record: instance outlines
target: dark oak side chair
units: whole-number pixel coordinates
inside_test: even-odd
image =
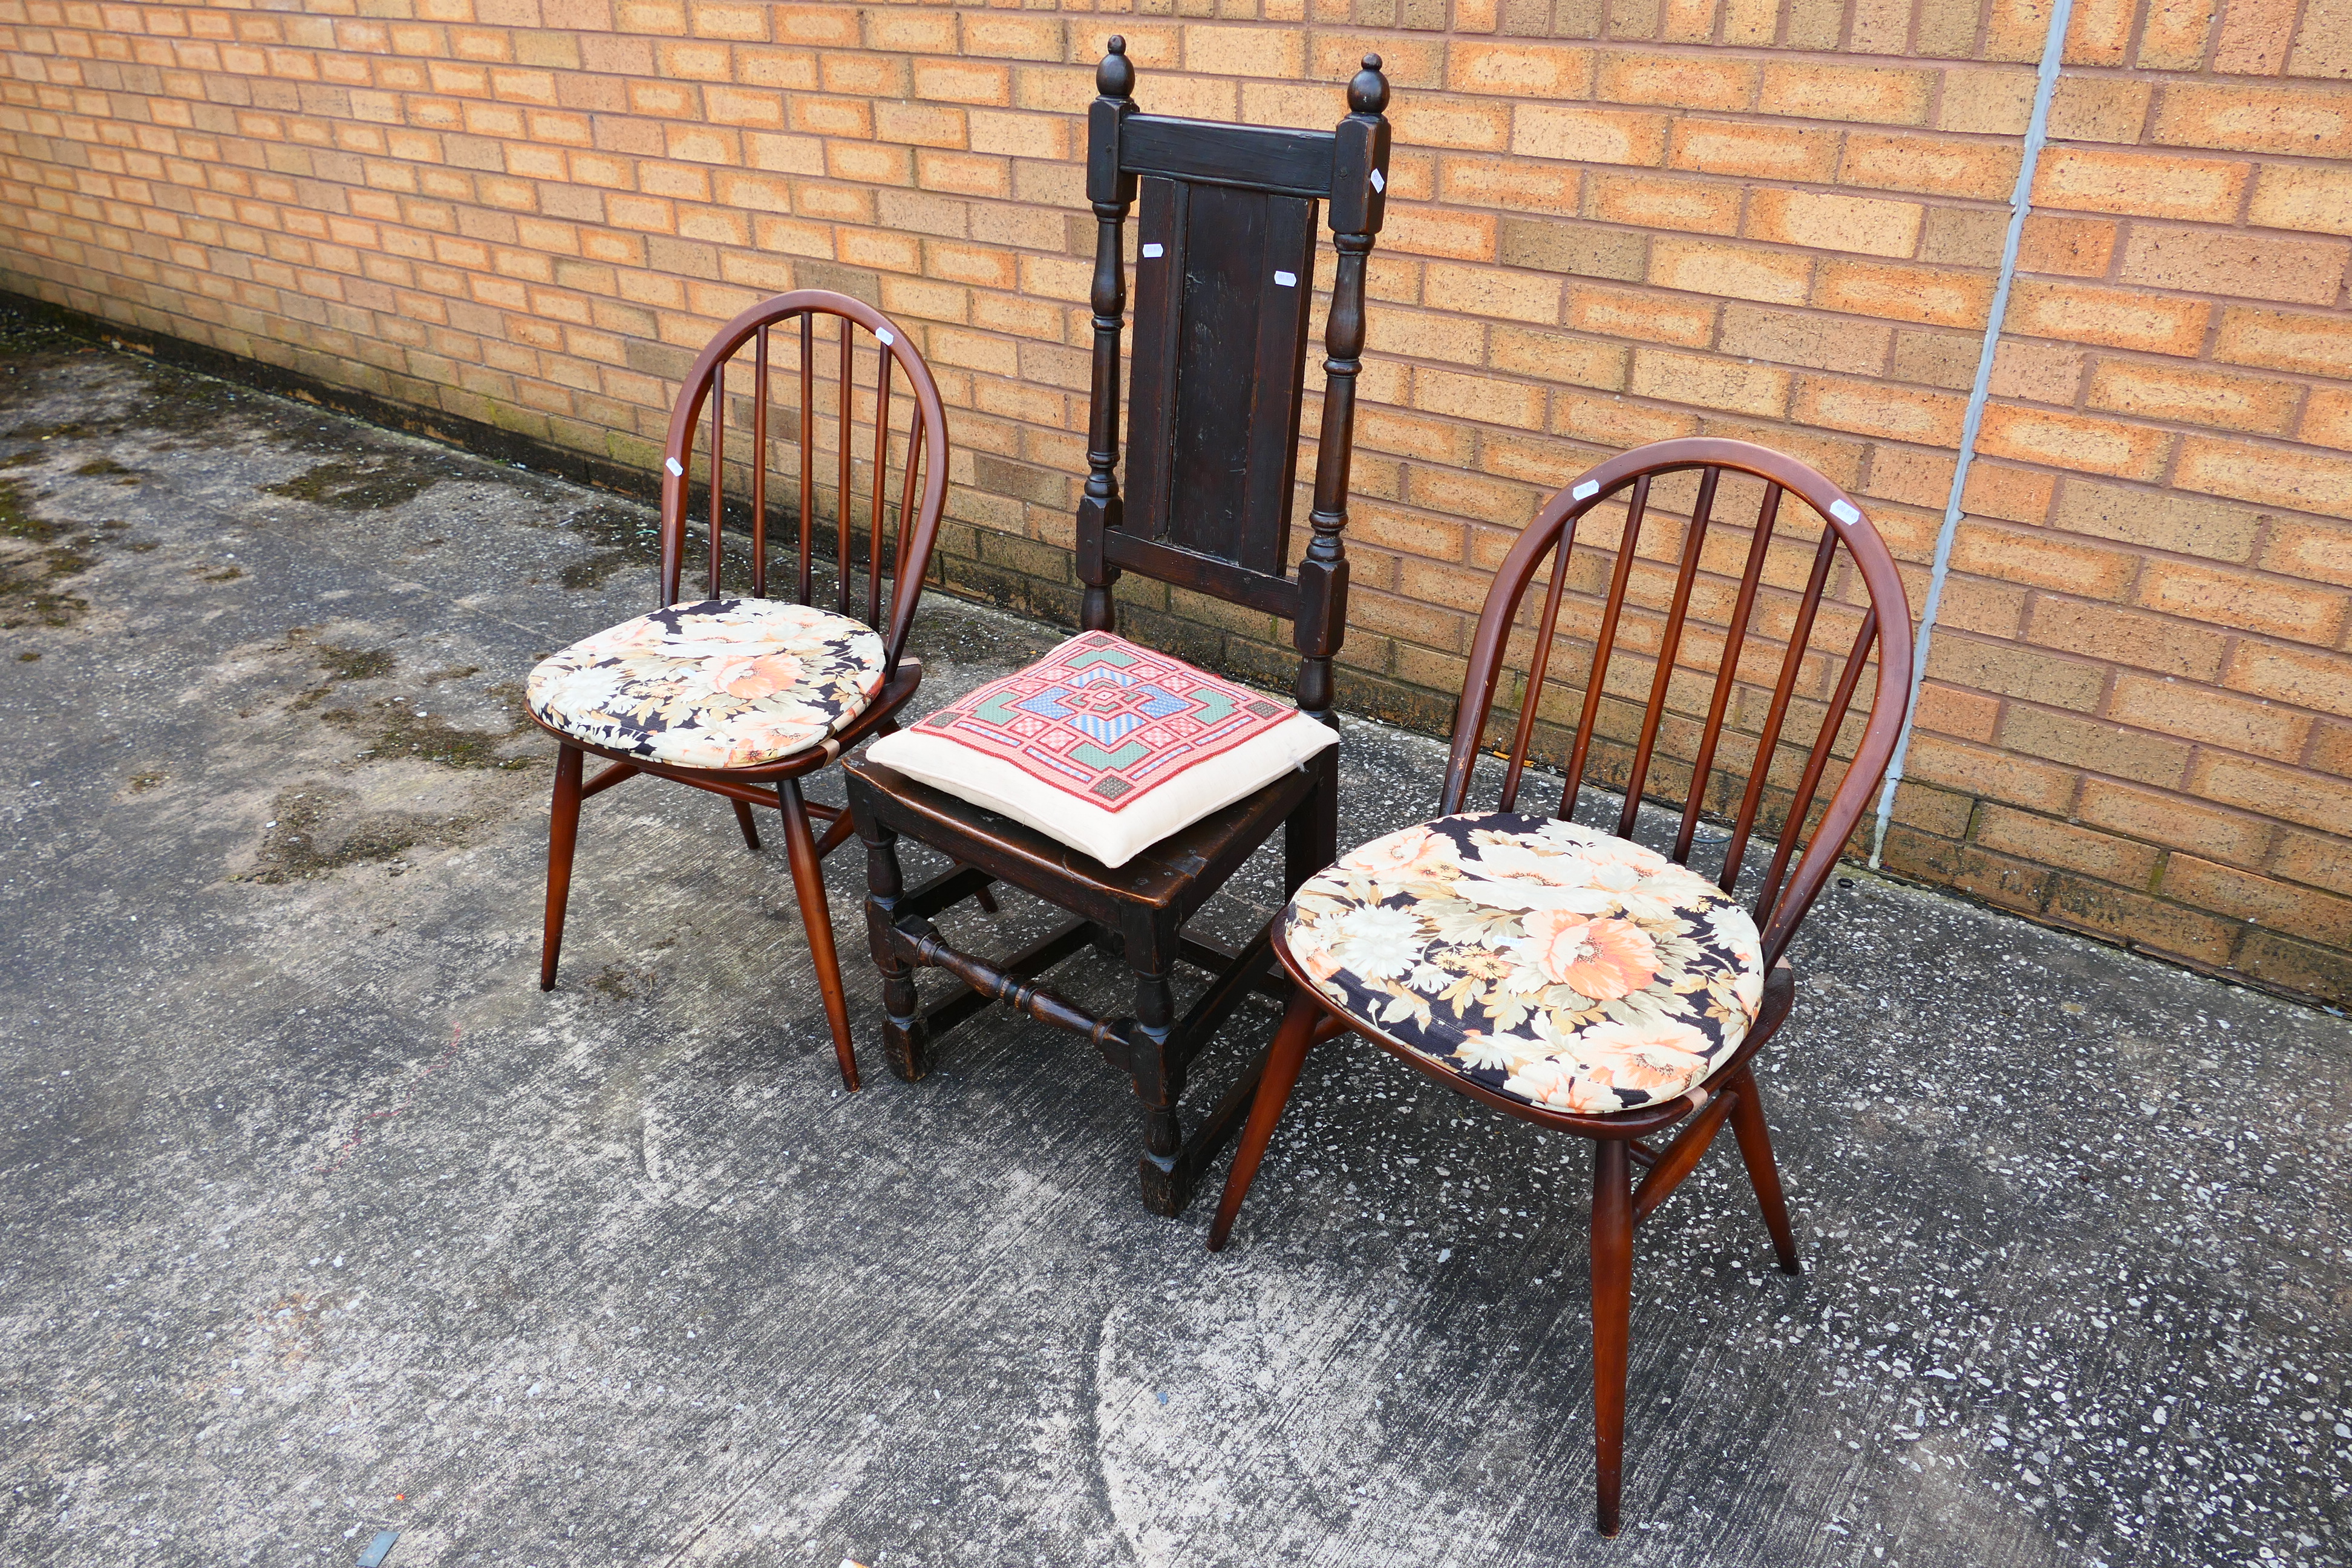
[[[1295,621],[1297,711],[1330,725],[1333,658],[1343,634],[1348,575],[1342,550],[1367,259],[1383,219],[1389,88],[1372,56],[1347,87],[1349,112],[1332,132],[1249,127],[1140,114],[1132,98],[1135,72],[1117,37],[1099,66],[1089,122],[1087,193],[1098,223],[1088,474],[1076,518],[1083,640],[1114,629],[1113,584],[1125,571]],[[869,941],[883,978],[888,1062],[908,1080],[929,1071],[941,1033],[994,999],[1087,1038],[1129,1079],[1145,1110],[1140,1178],[1146,1207],[1171,1216],[1187,1205],[1202,1169],[1237,1128],[1257,1078],[1253,1065],[1188,1140],[1177,1110],[1189,1068],[1231,1009],[1251,990],[1275,991],[1267,934],[1237,947],[1183,928],[1259,845],[1284,832],[1287,889],[1330,861],[1336,844],[1336,760],[1325,731],[1311,759],[1115,863],[895,768],[872,752],[847,768],[851,806],[869,854]],[[1326,383],[1307,542],[1294,571],[1286,569],[1319,202],[1326,202],[1337,262],[1327,326]],[[1076,917],[1011,957],[987,960],[950,947],[932,917],[1002,879]],[[1051,966],[1087,944],[1121,956],[1135,976],[1133,1016],[1100,1020],[1034,983]],[[1122,226],[1140,193],[1127,498],[1119,493],[1119,360],[1126,292]],[[943,853],[959,868],[909,891],[895,847],[902,834]],[[1171,980],[1179,961],[1208,972],[1209,988],[1178,1018]],[[961,986],[927,1007],[919,1005],[913,969],[944,969]],[[1215,678],[1152,654],[1181,681]],[[934,713],[893,740],[912,741],[941,721]],[[1034,700],[1076,692],[1088,668]],[[1069,657],[1105,658],[1108,644]]]
[[[642,773],[728,797],[748,847],[761,848],[751,806],[779,808],[793,880],[845,1083],[859,1087],[821,864],[852,830],[846,813],[803,800],[799,782],[871,735],[887,732],[920,680],[921,664],[903,653],[944,505],[949,464],[945,413],[929,369],[899,328],[859,300],[811,289],[774,297],[740,312],[700,352],[685,379],[665,441],[659,524],[659,609],[562,649],[531,672],[527,708],[560,745],[553,794],[541,988],[554,986],[583,800]],[[796,404],[783,410],[798,426],[797,599],[769,598],[769,472],[778,456],[769,420],[775,379],[790,374],[771,363],[772,335],[797,338]],[[707,408],[707,596],[681,600],[697,426]],[[832,608],[816,603],[814,561],[824,426],[832,426],[837,579]],[[751,596],[723,597],[721,523],[730,484],[748,492]],[[913,405],[902,434],[892,430],[893,375],[902,376]],[[860,521],[866,546],[862,595],[855,552]],[[583,783],[587,753],[613,763]],[[861,521],[856,468],[863,464],[868,480]],[[860,412],[871,414],[871,440],[859,432]],[[811,816],[830,824],[819,839]],[[730,363],[741,378],[730,396]]]
[[[1839,487],[1801,462],[1741,441],[1703,437],[1663,441],[1612,458],[1550,500],[1506,557],[1483,608],[1456,721],[1438,819],[1368,843],[1301,887],[1276,923],[1273,950],[1291,978],[1289,999],[1207,1244],[1222,1250],[1312,1044],[1352,1031],[1445,1084],[1507,1114],[1595,1142],[1591,1258],[1599,1530],[1614,1535],[1619,1524],[1633,1232],[1694,1168],[1728,1121],[1784,1271],[1801,1268],[1750,1060],[1787,1018],[1795,989],[1785,951],[1874,792],[1898,733],[1913,666],[1911,613],[1894,561],[1874,527]],[[1723,475],[1763,480],[1670,854],[1631,842],[1668,704]],[[1699,475],[1667,605],[1635,639],[1654,662],[1612,833],[1572,822],[1656,479],[1695,468]],[[1553,817],[1518,814],[1516,804],[1581,519],[1630,488],[1629,505],[1597,624],[1560,804]],[[1687,868],[1711,778],[1738,786],[1738,759],[1721,747],[1745,649],[1754,668],[1779,668],[1736,805],[1720,874],[1711,881]],[[1529,662],[1495,812],[1465,809],[1499,679],[1519,656]],[[1791,773],[1779,838],[1750,909],[1731,897],[1769,785]],[[1789,868],[1874,646],[1874,700],[1839,784]],[[1781,514],[1790,495],[1824,519],[1807,569],[1769,571],[1775,533],[1802,532]],[[1798,706],[1822,717],[1799,769],[1778,766],[1784,723]],[[1527,590],[1549,559],[1549,583],[1532,639],[1512,637]],[[1843,659],[1809,650],[1816,630],[1852,620]],[[1717,563],[1726,576],[1742,544],[1724,539]],[[1660,1147],[1641,1140],[1682,1122]]]

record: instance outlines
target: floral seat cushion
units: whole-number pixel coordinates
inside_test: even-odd
[[[1762,1000],[1764,980],[1759,935],[1750,915],[1704,878],[1637,844],[1560,819],[1497,813],[1450,816],[1365,844],[1302,886],[1283,917],[1290,952],[1328,998],[1374,1032],[1479,1086],[1538,1107],[1584,1113],[1615,1112],[1684,1095],[1725,1063],[1748,1031]]]
[[[548,658],[532,670],[526,692],[530,709],[552,728],[598,746],[661,763],[692,767],[749,767],[777,761],[815,746],[847,726],[868,706],[883,683],[886,659],[882,639],[864,624],[819,607],[747,597],[679,604],[601,631]]]

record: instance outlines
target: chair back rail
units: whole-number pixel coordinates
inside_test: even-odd
[[[1344,630],[1347,573],[1341,541],[1352,452],[1353,394],[1362,344],[1365,259],[1383,222],[1388,87],[1372,55],[1348,87],[1349,114],[1333,132],[1227,125],[1140,113],[1123,38],[1113,37],[1097,71],[1098,96],[1089,112],[1088,197],[1099,226],[1092,298],[1095,335],[1087,479],[1076,519],[1084,626],[1108,630],[1115,621],[1110,587],[1128,570],[1294,620],[1300,708],[1328,719],[1332,658]],[[1326,386],[1309,541],[1294,574],[1286,560],[1304,394],[1318,204],[1327,205],[1337,260],[1326,331]],[[1127,303],[1123,228],[1139,198],[1135,335],[1129,374],[1127,494],[1119,491],[1119,352]]]
[[[769,472],[779,455],[770,435],[777,374],[772,340],[780,330],[797,339],[797,447],[796,581],[798,600],[814,603],[814,547],[820,517],[820,359],[834,361],[824,374],[835,405],[832,489],[835,522],[836,610],[846,616],[857,614],[885,637],[888,676],[895,676],[919,591],[907,574],[929,561],[945,497],[949,458],[944,407],[931,374],[902,330],[871,305],[829,290],[805,289],[769,299],[744,310],[723,327],[692,363],[670,423],[664,453],[660,525],[662,604],[679,601],[698,427],[709,412],[705,449],[708,525],[707,584],[710,597],[721,592],[722,530],[731,478],[748,503],[753,595],[768,597]],[[866,554],[862,604],[856,601],[856,521],[862,500],[856,481],[858,402],[871,395],[872,433],[864,497]],[[904,377],[909,403],[892,512],[894,379]],[[729,367],[748,371],[749,397],[729,395]],[[749,439],[745,457],[730,456],[730,426]],[[823,343],[817,332],[820,317],[834,321],[835,343]],[[860,385],[860,363],[870,364],[869,393]],[[887,595],[884,592],[886,537],[890,539]],[[740,363],[748,344],[751,364]]]
[[[1779,958],[1869,802],[1896,742],[1912,672],[1912,625],[1906,595],[1890,552],[1861,510],[1831,480],[1794,458],[1738,440],[1696,437],[1654,443],[1613,457],[1555,496],[1518,540],[1499,569],[1482,612],[1454,730],[1443,799],[1444,814],[1463,811],[1527,590],[1548,561],[1551,570],[1537,620],[1497,804],[1515,810],[1556,639],[1580,522],[1622,494],[1626,510],[1593,637],[1557,816],[1571,816],[1583,781],[1625,619],[1643,526],[1654,515],[1654,479],[1696,469],[1699,477],[1656,639],[1615,833],[1630,837],[1652,773],[1724,475],[1742,473],[1764,484],[1719,649],[1671,856],[1687,864],[1729,716],[1786,499],[1792,495],[1821,515],[1823,526],[1799,594],[1730,828],[1718,884],[1728,893],[1739,876],[1843,546],[1863,591],[1859,619],[1825,699],[1821,725],[1807,749],[1754,907],[1768,965]],[[1869,719],[1791,874],[1790,862],[1874,651],[1877,674]]]

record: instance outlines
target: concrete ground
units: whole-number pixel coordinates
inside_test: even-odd
[[[388,1564],[1098,1565],[2340,1563],[2351,1556],[2352,1025],[1858,872],[1833,884],[1796,948],[1801,1000],[1763,1072],[1810,1272],[1780,1277],[1727,1143],[1638,1243],[1625,1536],[1592,1535],[1583,1145],[1491,1116],[1360,1046],[1318,1050],[1229,1253],[1202,1250],[1207,1204],[1170,1223],[1135,1202],[1138,1110],[1083,1044],[997,1012],[964,1031],[937,1078],[910,1087],[882,1070],[849,852],[830,884],[870,1079],[841,1093],[780,847],[751,855],[720,802],[642,780],[590,804],[562,987],[534,986],[550,749],[517,715],[518,683],[538,655],[650,605],[649,515],[633,504],[117,356],[20,332],[0,347],[0,797],[6,981],[0,1009],[0,1560],[13,1564],[349,1564],[381,1528],[401,1531]],[[1345,826],[1352,842],[1427,814],[1442,759],[1433,742],[1349,727]],[[1051,644],[1055,632],[931,597],[916,631],[938,700]],[[1206,1089],[1272,1030],[1255,1005],[1213,1054]],[[1118,1010],[1117,974],[1087,955],[1055,983]],[[1211,911],[1231,931],[1264,917],[1267,870]],[[1011,903],[1005,941],[1043,918]]]

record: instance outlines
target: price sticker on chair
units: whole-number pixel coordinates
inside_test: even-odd
[[[676,458],[667,458],[665,463],[666,469],[673,476],[683,477],[686,471]]]
[[[1275,283],[1279,287],[1289,288],[1296,287],[1297,280],[1297,275],[1292,271],[1277,269],[1273,275]]]
[[[1143,244],[1140,249],[1141,258],[1152,259],[1160,258],[1164,253],[1164,247],[1162,244],[1156,242]]]

